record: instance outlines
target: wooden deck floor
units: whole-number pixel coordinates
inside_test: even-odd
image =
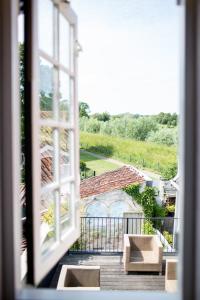
[[[52,281],[51,287],[56,288],[61,268],[63,264],[70,265],[77,265],[100,266],[100,284],[101,290],[155,290],[159,291],[164,290],[164,274],[160,275],[157,273],[146,273],[130,272],[129,274],[125,274],[123,267],[122,260],[122,256],[118,255],[103,255],[75,254],[71,254],[63,257],[59,265]]]

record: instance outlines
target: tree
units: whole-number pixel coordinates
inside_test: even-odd
[[[93,115],[95,116],[92,116],[98,120],[98,121],[102,121],[105,122],[110,120],[110,114],[108,112],[105,112],[101,113],[97,113]]]
[[[47,94],[46,95],[44,91],[41,91],[40,94],[40,107],[41,111],[52,111],[53,109],[53,102],[52,97],[53,97],[52,93]]]
[[[155,132],[150,132],[150,133],[147,140],[150,142],[154,142],[160,144],[164,144],[169,146],[174,145],[176,145],[178,141],[178,137],[177,128],[168,128],[164,127],[166,128],[162,128]]]
[[[79,116],[82,117],[88,117],[89,119],[89,114],[90,110],[89,105],[85,102],[80,102],[79,105]]]
[[[85,162],[81,160],[80,163],[80,169],[81,171],[85,171],[87,167]]]

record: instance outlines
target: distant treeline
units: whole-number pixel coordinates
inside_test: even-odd
[[[171,145],[177,145],[177,141],[178,137],[177,131],[178,115],[175,113],[166,113],[162,112],[156,115],[143,115],[127,113],[123,114],[115,115],[110,115],[108,112],[98,113],[92,115],[89,113],[90,111],[88,104],[84,102],[79,102],[80,124],[80,130],[84,132],[93,133],[98,133],[106,135],[132,139],[140,141],[147,141],[170,146]]]
[[[178,138],[177,130],[177,126],[168,125],[160,123],[156,117],[152,116],[152,117],[148,116],[132,117],[123,116],[119,117],[111,117],[106,121],[99,120],[96,116],[91,116],[90,118],[86,117],[80,117],[80,130],[84,132],[97,133],[114,136],[138,140],[139,141],[144,141],[155,142],[155,143],[168,145],[168,146],[177,144],[177,136]]]

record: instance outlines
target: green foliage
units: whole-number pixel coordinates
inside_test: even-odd
[[[174,213],[175,211],[175,205],[173,204],[170,205],[169,203],[167,206],[166,204],[166,208],[165,206],[167,212],[170,213]]]
[[[177,128],[162,128],[155,132],[150,132],[150,133],[147,140],[150,142],[154,142],[160,144],[164,144],[169,146],[173,145],[177,145],[178,136],[177,133]]]
[[[86,163],[85,162],[81,160],[80,163],[80,169],[81,171],[85,171],[87,166],[86,167]]]
[[[149,117],[148,118],[144,117],[136,118],[125,117],[119,118],[112,118],[106,113],[101,114],[97,114],[90,118],[91,119],[85,118],[80,118],[80,130],[91,133],[98,133],[105,134],[118,137],[129,138],[142,141],[146,139],[151,132],[158,130],[158,126],[154,119]]]
[[[148,220],[144,220],[144,223],[142,225],[142,234],[149,234],[147,235],[155,234],[155,228],[154,230],[152,222]]]
[[[42,217],[42,221],[48,224],[49,225],[55,224],[54,223],[54,205],[50,205],[47,211],[47,212],[44,213]]]
[[[110,120],[110,114],[108,112],[104,112],[102,113],[97,113],[93,115],[93,118],[98,119],[96,120],[101,121],[105,122]]]
[[[47,94],[43,91],[41,91],[40,94],[40,107],[41,111],[52,111],[53,109],[53,97],[52,93]]]
[[[42,217],[42,221],[48,224],[49,225],[53,225],[55,221],[54,222],[55,210],[55,205],[53,204],[51,204],[48,208],[46,212],[44,213]],[[66,202],[62,202],[64,203],[61,203],[60,211],[61,217],[67,214],[69,210],[68,204]]]
[[[90,109],[88,104],[84,102],[80,102],[79,105],[79,116],[81,117],[85,117],[89,118],[89,115]]]
[[[162,177],[166,180],[169,180],[173,178],[177,175],[177,164],[175,163],[171,164],[170,164],[165,168],[161,171],[161,173]]]
[[[175,113],[172,114],[168,113],[164,113],[163,112],[159,113],[156,117],[156,121],[157,119],[158,123],[169,126],[169,127],[172,126],[172,127],[177,126],[178,119],[178,115]]]
[[[163,231],[163,235],[164,237],[171,246],[173,245],[173,235],[171,234],[167,231]]]
[[[138,184],[129,185],[129,186],[123,189],[128,194],[133,197],[133,198],[137,203],[143,207],[144,214],[146,218],[159,217],[164,217],[165,215],[165,208],[157,204],[155,197],[156,197],[156,191],[154,187],[146,187],[145,186],[144,191],[140,192],[140,188],[139,184]]]
[[[111,157],[122,161],[126,163],[131,164],[139,168],[143,168],[144,167],[155,172],[160,173],[167,168],[172,165],[176,165],[176,147],[170,146],[160,145],[148,142],[144,142],[127,139],[116,137],[112,137],[104,135],[81,132],[80,135],[80,146],[84,149],[94,153],[101,154],[107,157]]]
[[[136,140],[145,141],[148,136],[150,132],[154,132],[154,131],[158,130],[158,127],[156,123],[153,119],[149,118],[146,118],[142,117],[144,118],[140,118],[136,120],[135,121],[135,125],[133,129],[134,133],[134,137]]]

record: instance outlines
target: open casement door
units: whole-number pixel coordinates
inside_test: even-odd
[[[25,135],[26,139],[25,146],[26,172],[25,178],[26,184],[27,210],[28,275],[28,283],[38,285],[44,277],[67,251],[79,236],[79,154],[78,131],[78,108],[76,87],[77,83],[77,68],[76,64],[77,56],[77,23],[76,16],[67,1],[37,0],[25,1]]]

